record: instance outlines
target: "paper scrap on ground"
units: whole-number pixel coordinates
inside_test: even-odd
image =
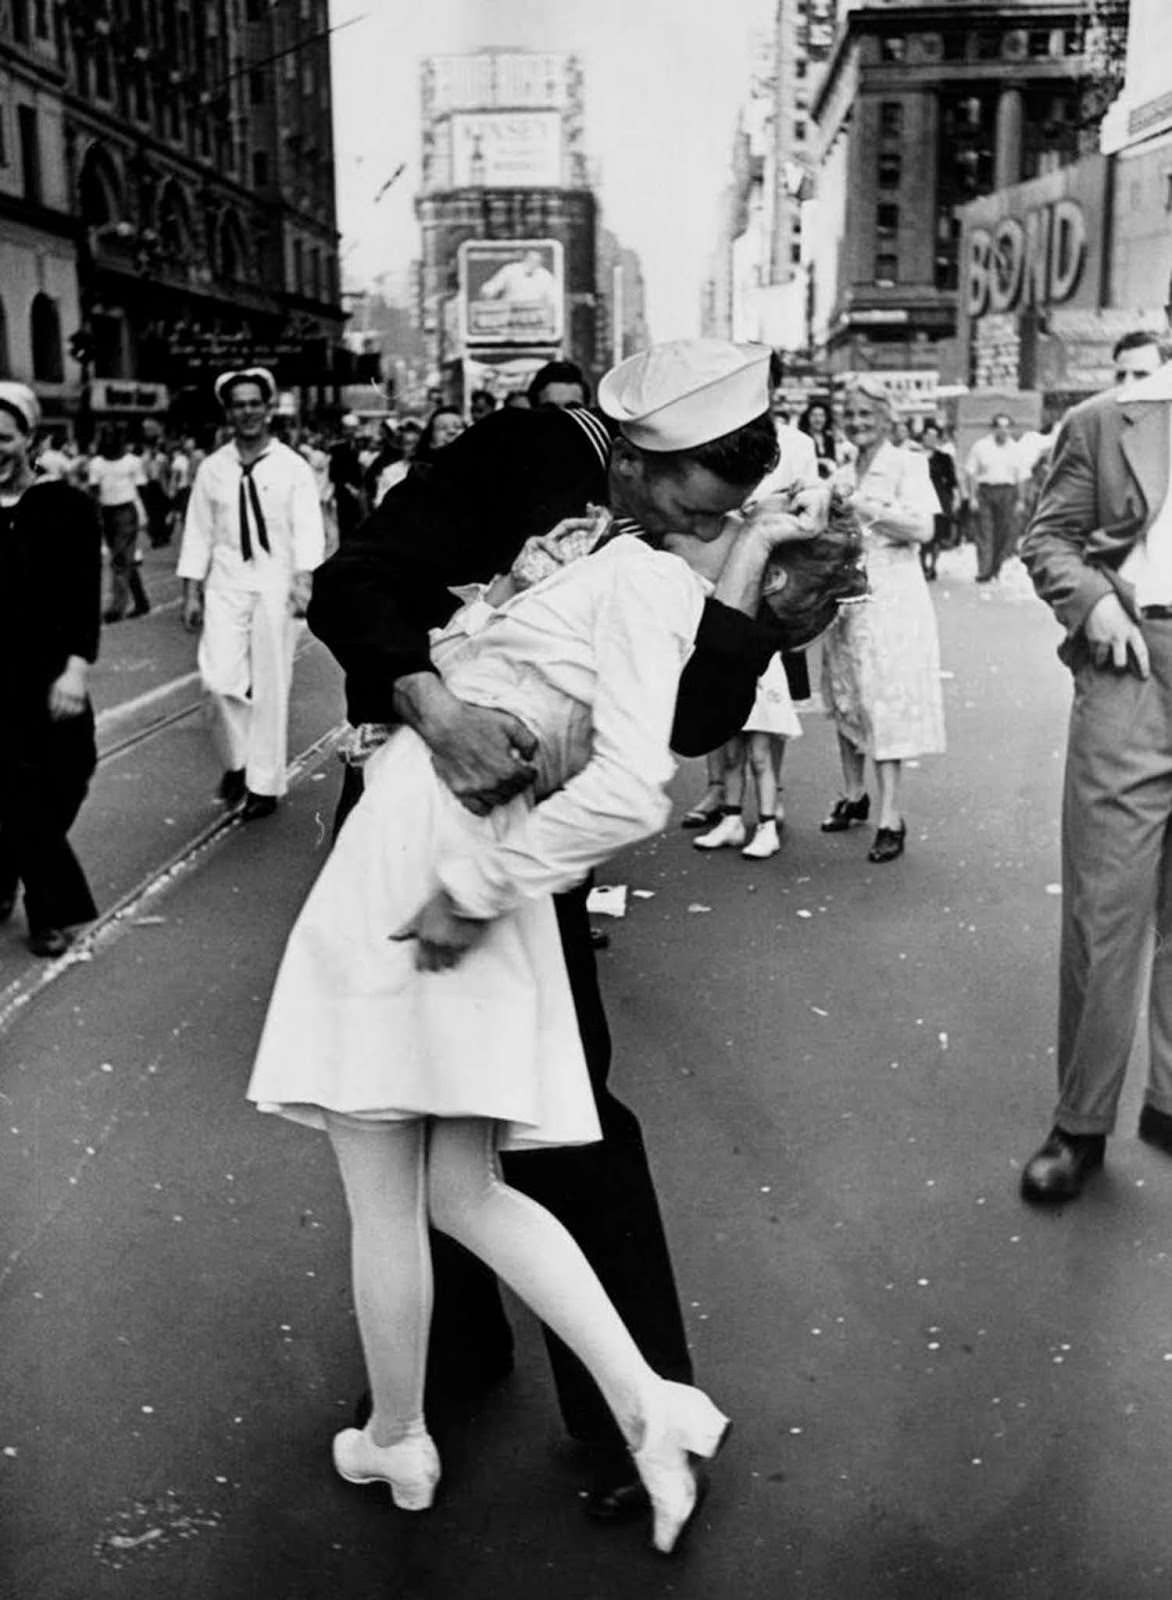
[[[594,887],[588,894],[587,909],[589,913],[621,918],[626,915],[627,885],[607,885]]]
[[[701,903],[693,902],[688,905],[687,910],[690,913],[703,913],[710,912],[711,907]]]

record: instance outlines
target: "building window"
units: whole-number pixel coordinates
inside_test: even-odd
[[[808,65],[806,59],[800,59],[795,63],[794,74],[798,80],[804,80],[807,76]]]
[[[95,98],[105,101],[111,100],[111,78],[109,48],[101,41],[95,46],[93,54],[93,90]]]
[[[13,40],[19,45],[27,45],[29,41],[28,20],[28,0],[11,0],[11,24]]]
[[[904,62],[906,55],[906,39],[900,35],[891,35],[884,38],[881,42],[881,59],[885,62]]]
[[[266,152],[262,151],[254,151],[252,161],[252,177],[254,187],[259,189],[267,186],[269,180],[268,159]]]
[[[6,102],[0,99],[0,167],[8,166],[7,141],[7,111]]]
[[[28,200],[39,203],[42,197],[42,172],[38,122],[36,108],[22,104],[18,109],[18,123],[24,195]]]
[[[64,382],[64,365],[59,314],[55,302],[47,295],[39,293],[33,297],[30,314],[30,327],[34,378],[38,381],[57,384]]]
[[[878,160],[878,184],[881,189],[896,189],[900,186],[902,174],[902,157],[899,151],[880,152]]]
[[[132,95],[133,117],[140,122],[145,122],[149,120],[149,102],[146,75],[144,68],[140,65],[135,70],[132,85]]]
[[[246,0],[245,9],[245,16],[247,21],[260,21],[262,14],[262,0]]]
[[[1163,203],[1165,212],[1172,212],[1172,170],[1165,170],[1163,174]]]
[[[904,125],[904,108],[902,102],[894,101],[882,101],[880,105],[880,130],[882,138],[898,138],[902,137]]]
[[[42,40],[48,40],[50,36],[48,6],[45,0],[33,0],[33,26],[36,37]]]
[[[262,71],[253,69],[248,75],[249,95],[250,104],[255,106],[264,104],[266,96],[264,75]]]
[[[898,276],[898,250],[899,206],[889,202],[881,202],[876,209],[876,243],[875,276],[878,283],[894,283]]]
[[[802,248],[800,242],[793,242],[790,247],[790,258],[791,264],[796,266],[801,264],[802,256]]]
[[[11,369],[9,355],[7,321],[7,314],[2,300],[0,300],[0,372],[8,373]]]
[[[304,250],[301,240],[294,240],[292,248],[292,290],[297,294],[302,293],[304,268]]]
[[[805,118],[799,118],[794,121],[793,126],[793,136],[795,141],[800,143],[805,141],[807,130],[807,124]]]

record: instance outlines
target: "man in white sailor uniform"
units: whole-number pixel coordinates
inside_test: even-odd
[[[206,458],[197,471],[188,505],[177,572],[183,583],[183,623],[191,631],[202,628],[197,662],[209,704],[212,732],[224,769],[219,794],[230,807],[244,801],[242,818],[249,821],[272,814],[284,792],[288,711],[297,618],[306,614],[314,571],[324,558],[324,528],[314,475],[304,458],[272,436],[270,425],[277,385],[268,369],[255,367],[222,374],[214,388],[232,430],[232,439]]]

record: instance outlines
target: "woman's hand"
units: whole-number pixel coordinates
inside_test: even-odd
[[[447,891],[439,890],[404,927],[390,937],[397,942],[413,939],[417,942],[415,960],[416,970],[434,972],[452,970],[481,939],[490,924],[486,921],[459,916]]]
[[[50,717],[53,721],[64,721],[81,714],[87,702],[87,665],[81,657],[70,657],[65,669],[49,688],[48,705]]]
[[[289,604],[292,616],[297,619],[303,619],[307,612],[312,593],[313,576],[311,571],[295,572],[291,583]]]

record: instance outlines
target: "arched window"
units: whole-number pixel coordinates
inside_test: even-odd
[[[55,384],[64,382],[64,364],[60,320],[56,302],[43,292],[33,297],[30,314],[33,372],[35,380]]]
[[[221,277],[230,281],[239,281],[248,278],[248,252],[240,219],[234,211],[228,210],[222,214],[218,231],[218,269]]]
[[[164,252],[182,262],[190,262],[193,249],[193,232],[190,213],[185,197],[177,183],[170,181],[164,187],[159,198],[157,214],[159,233]]]
[[[90,228],[98,228],[120,221],[123,214],[121,187],[117,170],[111,158],[100,146],[95,144],[87,152],[82,164],[79,180],[79,200],[83,223]]]

